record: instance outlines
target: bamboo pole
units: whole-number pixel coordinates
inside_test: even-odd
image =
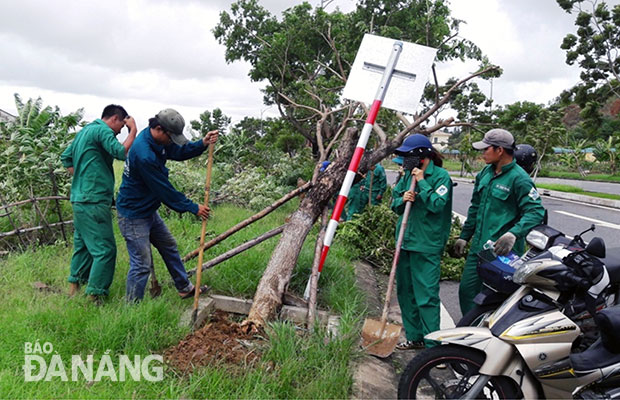
[[[202,246],[183,257],[183,261],[185,262],[194,258],[197,256],[201,248],[205,250],[211,247],[232,235],[233,234],[264,217],[291,199],[308,190],[312,185],[311,181],[292,191],[258,213],[232,227],[223,233],[206,243]]]
[[[209,269],[243,252],[268,239],[281,233],[284,229],[285,225],[283,225],[248,241],[243,244],[220,255],[201,265],[203,270]],[[188,271],[188,276],[196,275],[196,269]]]
[[[17,235],[20,242],[23,247],[22,249],[24,249],[29,246],[27,246],[20,234],[20,229],[18,228],[17,227],[9,213],[7,213],[7,218],[9,219],[9,223],[10,223],[14,230],[12,234],[16,234]],[[0,192],[0,202],[1,200],[3,205],[0,209],[4,209],[8,207],[5,201],[4,197]],[[0,235],[0,237],[5,237],[2,235]],[[11,235],[5,235],[8,236],[13,236]]]
[[[53,196],[58,196],[58,188],[56,180],[55,175],[51,166],[50,167],[50,176],[52,183]],[[59,222],[63,222],[63,219],[59,200],[55,198],[56,211],[58,215],[59,221]],[[64,225],[61,225],[61,232],[66,245],[68,244],[67,237],[65,232]]]
[[[214,144],[210,142],[209,149],[206,177],[204,200],[203,206],[208,206],[213,162]],[[202,268],[199,268],[197,272],[194,294],[194,302],[191,323],[192,327],[194,326],[197,318],[199,299],[201,292],[200,288],[201,282]],[[201,266],[202,264],[204,253],[204,244],[206,231],[207,219],[205,218],[202,222],[198,263],[197,268]]]
[[[8,204],[6,204],[3,199],[3,204],[4,205],[0,206],[0,210],[29,203],[30,203],[34,201],[57,200],[69,200],[69,197],[65,196],[46,196],[42,197],[36,197],[25,200],[22,200],[14,203]]]
[[[18,235],[18,237],[20,233],[25,233],[34,231],[47,228],[46,226],[40,226],[42,225],[34,227],[19,229],[15,229],[12,231],[0,233],[0,238],[9,237],[9,236]],[[47,225],[50,227],[54,227],[62,225],[68,225],[73,223],[73,220],[68,220],[70,221],[66,221],[54,223]]]

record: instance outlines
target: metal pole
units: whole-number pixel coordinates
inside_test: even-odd
[[[322,249],[317,278],[317,282],[323,267],[343,210],[351,187],[362,157],[378,113],[388,88],[396,65],[399,57],[402,51],[403,45],[402,41],[395,41],[380,83],[376,93],[375,98],[369,112],[351,160],[330,220],[328,224]],[[304,299],[308,301],[310,289],[310,282],[308,282],[304,295]]]

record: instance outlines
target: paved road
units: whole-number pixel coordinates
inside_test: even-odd
[[[537,183],[564,184],[578,187],[584,190],[605,193],[616,194],[620,195],[620,183],[616,183],[598,182],[578,180],[564,179],[540,177],[536,181]],[[397,174],[396,171],[390,170],[386,170],[387,179],[390,184],[394,182]],[[457,174],[451,172],[452,175]]]
[[[549,213],[549,225],[550,225],[568,235],[572,236],[586,229],[592,224],[596,224],[596,229],[594,233],[588,233],[584,238],[588,240],[595,236],[603,237],[608,248],[620,248],[620,211],[614,209],[571,201],[555,199],[543,196],[543,204]],[[469,205],[473,188],[473,184],[459,182],[454,189],[453,204],[453,211],[462,215],[466,215]]]

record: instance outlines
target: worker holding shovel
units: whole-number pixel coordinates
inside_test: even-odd
[[[436,343],[422,340],[425,335],[440,328],[440,313],[439,284],[441,255],[449,237],[451,224],[452,196],[452,182],[448,173],[442,166],[441,155],[434,149],[426,135],[414,134],[407,138],[395,153],[403,158],[404,177],[400,179],[393,192],[392,210],[400,215],[396,230],[396,236],[398,237],[406,202],[413,202],[406,227],[396,274],[397,286],[397,295],[407,339],[395,346],[401,350],[431,347]],[[412,178],[416,180],[414,192],[409,190]]]
[[[218,137],[218,130],[208,132],[202,139],[190,143],[183,134],[184,118],[174,109],[165,109],[149,120],[149,126],[138,135],[125,163],[122,181],[116,203],[120,230],[126,242],[130,260],[130,267],[127,279],[126,296],[129,301],[138,301],[143,298],[148,278],[152,271],[151,244],[156,248],[162,257],[171,276],[179,295],[183,298],[192,298],[197,290],[189,280],[184,266],[179,255],[176,241],[157,212],[162,202],[177,212],[191,212],[203,219],[209,217],[209,206],[194,203],[173,187],[168,178],[168,170],[165,165],[168,159],[181,161],[200,156],[210,144],[215,143]],[[202,292],[208,290],[205,286],[198,289]]]

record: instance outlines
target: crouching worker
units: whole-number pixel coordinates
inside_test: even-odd
[[[183,299],[193,297],[196,288],[189,280],[179,254],[176,241],[157,212],[162,202],[176,212],[190,212],[205,220],[209,215],[209,208],[195,203],[174,188],[168,178],[168,170],[165,165],[168,159],[180,161],[200,156],[209,145],[217,140],[218,131],[209,131],[203,139],[190,143],[182,133],[185,123],[183,117],[174,109],[165,109],[149,120],[149,126],[138,135],[125,163],[122,181],[116,203],[120,230],[126,242],[129,255],[130,267],[127,278],[126,296],[129,301],[139,301],[143,297],[152,266],[151,244],[159,251],[180,295]],[[206,291],[206,285],[198,290]]]
[[[398,237],[406,202],[413,202],[407,223],[396,273],[397,285],[397,295],[407,339],[396,347],[401,350],[415,349],[435,346],[436,342],[423,340],[425,335],[440,328],[440,311],[439,288],[441,254],[449,237],[451,225],[452,195],[452,182],[448,173],[442,166],[441,155],[434,149],[426,135],[414,134],[406,139],[395,153],[403,157],[404,176],[396,185],[393,192],[392,210],[400,215],[396,228],[396,237]],[[409,191],[412,179],[416,180],[415,192]]]

